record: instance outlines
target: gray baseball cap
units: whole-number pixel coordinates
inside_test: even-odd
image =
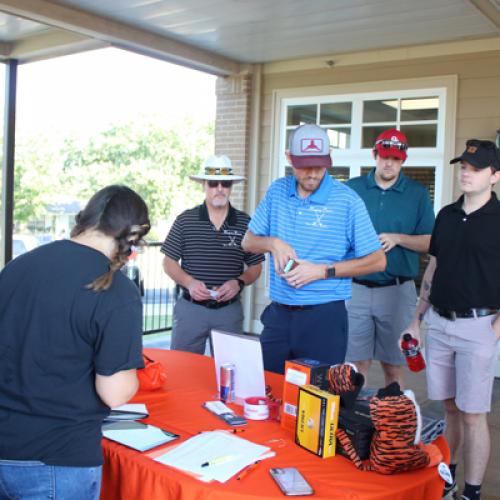
[[[331,167],[332,163],[330,153],[330,142],[326,130],[314,124],[305,124],[296,128],[289,137],[289,150],[292,166],[296,168],[317,167]]]

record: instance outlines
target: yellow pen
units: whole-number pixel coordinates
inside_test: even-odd
[[[225,463],[234,459],[236,457],[232,455],[225,455],[210,460],[201,464],[201,467],[205,467],[213,465],[217,465]]]

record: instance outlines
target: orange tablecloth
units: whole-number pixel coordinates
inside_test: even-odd
[[[439,477],[435,467],[389,476],[359,471],[346,459],[340,456],[322,459],[295,445],[292,437],[275,422],[250,421],[240,436],[257,443],[269,446],[276,452],[276,456],[263,461],[239,482],[234,478],[223,484],[215,482],[203,483],[179,471],[157,463],[145,455],[103,438],[104,460],[101,500],[164,500],[175,499],[190,500],[194,499],[233,500],[263,498],[285,498],[267,472],[270,467],[297,467],[315,490],[314,498],[329,499],[376,499],[380,500],[395,499],[407,500],[414,499],[430,500],[441,498],[443,482]],[[208,357],[187,353],[156,349],[147,349],[148,355],[162,362],[167,369],[168,379],[164,389],[153,392],[139,392],[132,402],[146,403],[150,414],[148,422],[180,434],[183,439],[202,431],[228,428],[225,424],[202,407],[202,402],[216,398],[217,390],[213,360]],[[272,384],[274,395],[281,396],[283,380],[281,375],[266,373],[266,382]],[[445,439],[439,438],[436,442],[446,459],[450,458]],[[241,407],[233,406],[241,414]]]

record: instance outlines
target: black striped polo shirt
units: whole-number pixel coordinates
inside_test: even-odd
[[[206,204],[203,204],[183,212],[177,217],[160,250],[166,255],[176,261],[181,261],[181,266],[184,271],[198,280],[204,282],[207,287],[219,286],[229,280],[238,278],[244,272],[244,265],[253,266],[265,260],[264,255],[245,252],[241,247],[241,242],[247,229],[250,218],[247,214],[229,205],[229,209],[227,217],[218,231],[210,220]]]

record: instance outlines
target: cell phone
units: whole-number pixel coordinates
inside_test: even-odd
[[[296,267],[298,266],[298,262],[293,259],[290,259],[287,263],[283,271],[284,273],[285,274],[292,270]]]
[[[271,475],[283,493],[288,496],[300,496],[311,495],[315,492],[299,471],[294,467],[288,467],[286,468],[271,468],[269,471]]]
[[[221,401],[208,401],[203,404],[204,407],[215,415],[220,418],[230,426],[241,426],[247,424],[247,420],[242,416],[238,415]]]

